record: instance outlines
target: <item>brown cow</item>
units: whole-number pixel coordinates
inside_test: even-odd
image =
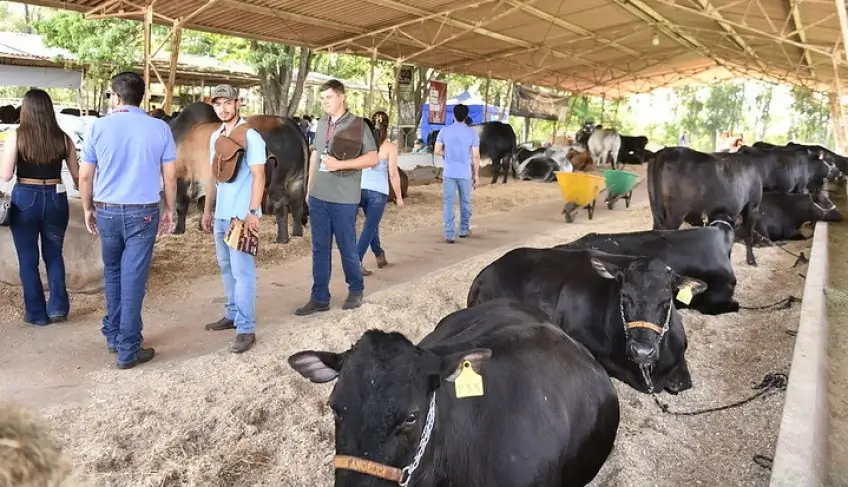
[[[406,198],[408,194],[409,179],[407,174],[398,166],[398,171],[400,179],[401,193],[402,197]],[[394,189],[390,183],[389,185],[389,191],[388,202],[396,202],[396,196],[394,192]]]
[[[577,151],[573,149],[570,149],[566,157],[572,164],[574,172],[596,172],[598,169],[588,151]]]

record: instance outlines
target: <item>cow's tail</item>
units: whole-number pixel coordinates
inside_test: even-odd
[[[654,229],[657,229],[657,223],[665,221],[665,210],[662,204],[662,197],[661,193],[663,166],[656,153],[648,158],[647,162],[648,166],[647,171],[647,182],[649,201],[654,221]]]

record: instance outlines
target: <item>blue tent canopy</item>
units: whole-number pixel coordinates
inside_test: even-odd
[[[484,121],[484,113],[485,101],[478,96],[465,91],[447,102],[447,118],[448,124],[453,123],[453,109],[456,104],[464,104],[468,107],[470,116],[474,124],[478,124],[487,121],[498,120],[506,122],[508,115],[508,110],[490,104],[487,111],[488,113]],[[429,114],[429,102],[422,107],[420,124],[421,138],[426,142],[428,136],[432,131],[441,129],[444,125],[438,124],[428,124]]]

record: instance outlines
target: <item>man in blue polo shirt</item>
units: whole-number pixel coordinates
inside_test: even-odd
[[[265,182],[266,144],[259,133],[251,128],[245,132],[245,153],[233,181],[227,183],[217,182],[208,198],[212,198],[206,207],[211,208],[211,200],[215,203],[214,226],[211,213],[205,211],[202,220],[203,229],[214,232],[217,258],[227,299],[224,317],[216,322],[205,325],[205,329],[216,331],[236,328],[237,336],[230,346],[231,353],[241,353],[251,348],[255,342],[255,320],[256,270],[254,257],[250,254],[229,247],[224,240],[232,218],[243,220],[245,229],[258,233]],[[221,134],[228,135],[238,126],[247,122],[240,116],[240,103],[238,90],[230,85],[218,85],[212,91],[212,105],[223,125],[210,136],[210,165],[214,161],[216,141]]]
[[[470,227],[471,209],[471,193],[479,178],[480,157],[479,148],[480,143],[479,136],[476,131],[467,125],[468,107],[462,104],[456,104],[453,111],[455,119],[454,123],[440,130],[434,149],[435,153],[444,158],[443,187],[444,211],[443,215],[446,243],[455,243],[454,236],[455,229],[454,216],[454,198],[459,192],[460,214],[459,237],[465,238],[471,235]]]
[[[91,233],[99,235],[103,262],[107,311],[101,330],[106,339],[109,350],[117,353],[117,366],[122,370],[153,359],[154,348],[141,348],[143,323],[141,313],[156,236],[171,230],[175,205],[176,185],[175,167],[176,151],[174,139],[168,125],[163,121],[149,116],[139,106],[144,98],[145,86],[143,79],[134,72],[123,72],[112,78],[110,96],[115,108],[109,116],[94,121],[83,145],[79,179],[79,190],[84,210],[86,226]],[[164,179],[165,209],[160,216],[160,179]]]

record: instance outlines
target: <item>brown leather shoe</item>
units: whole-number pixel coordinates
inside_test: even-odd
[[[117,363],[117,369],[128,369],[132,368],[138,364],[149,362],[153,358],[155,354],[155,350],[152,348],[141,348],[138,353],[135,361],[127,363]]]
[[[380,256],[376,258],[377,264],[379,269],[381,269],[387,266],[388,264],[386,257],[385,251],[383,251],[383,252]]]
[[[369,276],[373,274],[373,271],[368,270],[363,266],[361,266],[361,274],[364,276]]]
[[[254,345],[255,341],[255,333],[250,333],[248,334],[237,334],[235,340],[230,344],[229,351],[233,353],[242,353],[248,350]]]
[[[204,327],[206,330],[213,331],[218,331],[230,329],[235,329],[234,321],[225,317],[215,322],[206,324]]]

